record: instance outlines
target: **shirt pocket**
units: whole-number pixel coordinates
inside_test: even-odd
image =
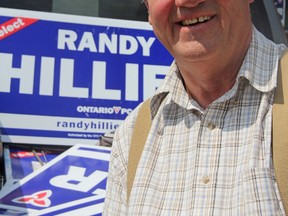
[[[281,201],[279,195],[274,176],[272,170],[267,168],[253,168],[248,171],[243,175],[242,182],[242,203],[241,211],[246,215],[251,215],[255,216],[257,215],[268,216],[272,216],[285,215]]]

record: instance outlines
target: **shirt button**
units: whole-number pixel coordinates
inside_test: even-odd
[[[212,123],[210,123],[209,122],[208,127],[210,130],[214,130],[216,127],[216,125]]]
[[[202,181],[203,184],[208,184],[210,181],[210,177],[208,176],[204,176],[201,181]]]

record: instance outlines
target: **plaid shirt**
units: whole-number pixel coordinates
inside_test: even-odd
[[[252,42],[240,70],[235,84],[231,90],[215,101],[205,110],[186,94],[176,62],[172,64],[170,71],[167,75],[162,86],[158,89],[151,102],[151,113],[153,121],[139,164],[128,204],[127,203],[127,161],[131,136],[139,107],[134,111],[120,127],[115,134],[108,178],[106,199],[102,215],[113,216],[122,215],[141,216],[195,215],[248,216],[265,215],[270,216],[285,215],[274,175],[271,152],[271,123],[272,107],[277,78],[277,72],[279,56],[283,53],[285,45],[275,45],[254,28]]]

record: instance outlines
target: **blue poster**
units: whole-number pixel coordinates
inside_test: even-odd
[[[111,148],[88,145],[75,145],[54,159],[49,162],[44,166],[32,173],[0,193],[0,209],[13,211],[17,211],[19,214],[32,215],[101,215],[102,213],[105,198],[106,186]],[[5,211],[4,215],[9,215]]]
[[[173,58],[156,38],[148,22],[131,21],[37,12],[0,8],[0,98],[1,102],[0,111],[0,126],[3,142],[39,144],[73,145],[77,143],[94,144],[105,133],[115,130],[133,109],[142,101],[151,96],[161,83]]]

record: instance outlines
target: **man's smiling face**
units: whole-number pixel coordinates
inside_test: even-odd
[[[251,32],[250,5],[254,0],[148,0],[147,4],[149,15],[149,21],[157,37],[176,59],[189,59],[189,61],[199,61],[211,58],[214,55],[232,55],[234,50],[241,46],[241,42],[246,39]]]

